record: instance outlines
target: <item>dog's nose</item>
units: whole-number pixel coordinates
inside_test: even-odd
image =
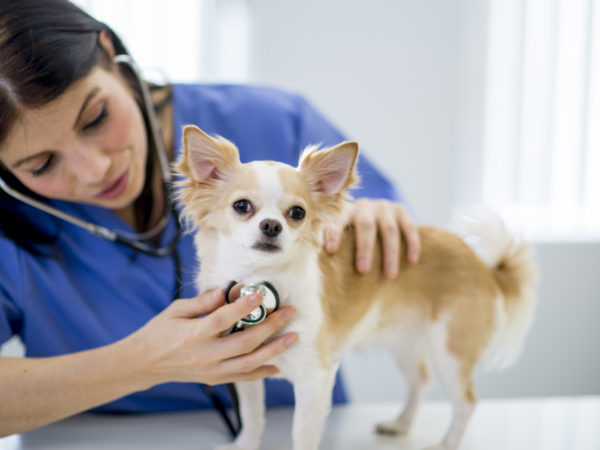
[[[265,219],[260,222],[259,226],[262,233],[268,237],[276,237],[282,230],[282,226],[280,222],[276,220],[270,219]]]

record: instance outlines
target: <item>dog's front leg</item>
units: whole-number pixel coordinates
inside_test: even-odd
[[[311,367],[294,378],[295,406],[293,424],[293,450],[317,450],[326,418],[330,411],[331,407],[332,392],[336,373],[339,363],[327,369]]]
[[[240,433],[233,444],[218,447],[217,450],[258,450],[265,423],[265,397],[263,379],[252,381],[235,383],[240,405],[240,413],[242,424],[242,428]]]

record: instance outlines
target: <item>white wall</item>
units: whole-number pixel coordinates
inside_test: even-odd
[[[315,0],[293,1],[252,0],[251,5],[252,52],[249,71],[250,81],[285,87],[304,94],[350,137],[359,141],[376,163],[405,190],[419,218],[427,222],[441,222],[446,219],[454,197],[456,144],[461,127],[469,130],[461,138],[466,146],[479,145],[481,129],[472,129],[473,118],[479,120],[482,113],[485,29],[486,2],[464,0],[376,1]]]
[[[453,205],[480,199],[487,33],[489,2],[482,0],[376,0],[368,2],[357,0],[251,0],[251,50],[249,74],[251,82],[285,87],[304,94],[350,137],[359,141],[382,170],[401,186],[420,222],[443,225]],[[542,273],[538,313],[522,358],[514,368],[500,373],[477,374],[478,394],[483,397],[600,394],[600,359],[594,345],[600,341],[600,332],[595,323],[600,314],[600,278],[594,273],[600,265],[600,244],[537,243],[536,248]],[[351,354],[344,361],[345,373],[352,397],[358,401],[402,399],[404,387],[394,363],[382,352],[375,351],[369,354]],[[434,386],[431,396],[441,396],[440,387]]]

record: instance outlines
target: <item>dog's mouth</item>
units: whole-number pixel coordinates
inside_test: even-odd
[[[265,252],[269,252],[269,253],[281,251],[281,247],[280,246],[270,242],[258,242],[252,246],[253,249]]]

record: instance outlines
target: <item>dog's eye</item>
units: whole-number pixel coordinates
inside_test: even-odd
[[[298,206],[294,206],[289,210],[288,214],[290,218],[294,220],[299,221],[304,219],[306,214],[305,210],[302,207]]]
[[[234,210],[240,214],[247,214],[253,211],[253,207],[251,202],[245,199],[242,199],[237,201],[233,203],[233,206]]]

